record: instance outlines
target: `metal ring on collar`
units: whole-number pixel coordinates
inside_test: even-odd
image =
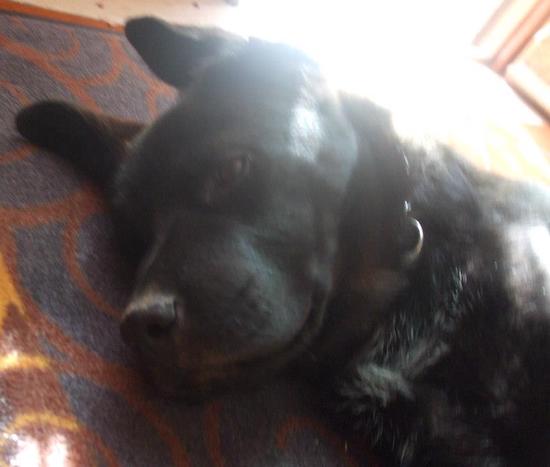
[[[413,249],[409,250],[403,257],[403,261],[406,266],[410,266],[412,264],[417,260],[420,255],[423,246],[424,238],[424,234],[422,226],[417,219],[412,217],[408,217],[408,220],[411,224],[417,231],[418,237],[417,241]]]

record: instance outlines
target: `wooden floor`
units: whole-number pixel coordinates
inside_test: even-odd
[[[189,24],[214,25],[245,35],[249,34],[296,43],[321,60],[331,77],[341,86],[366,95],[395,110],[399,118],[399,127],[418,135],[419,129],[427,129],[439,138],[459,148],[484,168],[513,177],[531,177],[550,184],[550,126],[518,97],[502,79],[484,67],[449,51],[457,41],[450,36],[440,44],[444,53],[421,54],[411,53],[422,49],[422,42],[412,46],[417,34],[413,31],[406,37],[386,37],[387,47],[381,50],[380,40],[376,41],[364,31],[380,26],[388,12],[380,11],[381,19],[355,18],[346,13],[346,7],[320,10],[315,18],[294,1],[292,9],[284,10],[285,0],[275,1],[241,0],[236,7],[223,0],[28,0],[15,2],[0,0],[0,8],[51,16],[73,22],[78,21],[98,26],[120,29],[126,18],[146,14],[159,16],[171,21]],[[363,34],[360,41],[352,40],[354,31]],[[454,38],[463,38],[458,30]],[[427,42],[430,46],[434,41],[430,37]],[[320,17],[317,24],[312,20]]]

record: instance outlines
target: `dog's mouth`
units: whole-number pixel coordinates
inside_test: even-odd
[[[146,377],[146,381],[154,391],[164,397],[181,400],[187,403],[199,403],[225,393],[246,388],[261,386],[277,375],[293,361],[306,349],[318,332],[324,320],[325,294],[314,293],[309,303],[309,311],[308,316],[300,330],[291,340],[281,347],[259,353],[255,355],[249,354],[240,358],[230,358],[212,363],[197,364],[192,366],[179,366],[175,361],[169,362],[160,360],[147,353],[137,352]]]

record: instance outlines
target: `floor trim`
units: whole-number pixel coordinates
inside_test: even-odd
[[[36,6],[16,2],[9,0],[0,0],[0,11],[15,13],[65,23],[109,31],[122,32],[124,27],[120,25],[114,25],[104,21],[66,13],[56,11]]]

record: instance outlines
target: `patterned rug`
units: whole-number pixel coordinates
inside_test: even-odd
[[[10,14],[0,15],[0,465],[21,466],[247,466],[368,466],[377,465],[363,450],[360,455],[326,424],[312,404],[307,388],[287,381],[253,393],[223,397],[204,406],[188,407],[160,400],[146,391],[128,350],[120,340],[117,322],[129,291],[128,276],[113,246],[112,227],[96,191],[60,161],[25,144],[13,130],[13,116],[21,106],[42,98],[61,98],[118,115],[150,120],[173,100],[173,92],[152,78],[121,34]]]

